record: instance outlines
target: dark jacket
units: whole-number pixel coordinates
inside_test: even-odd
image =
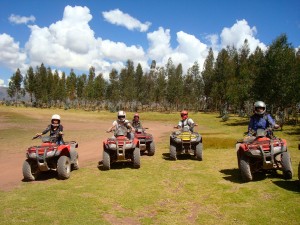
[[[57,127],[55,127],[50,124],[42,133],[43,135],[49,132],[50,132],[50,137],[52,137],[56,138],[56,141],[60,143],[60,142],[64,142],[63,141],[62,135],[59,134],[59,132],[63,132],[63,127],[60,123],[59,126],[58,125],[57,129],[54,129]]]

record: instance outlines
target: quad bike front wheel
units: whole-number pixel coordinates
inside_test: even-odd
[[[177,156],[176,147],[173,143],[170,143],[170,159],[173,160],[177,160]]]
[[[110,164],[110,155],[107,149],[104,149],[103,152],[103,169],[106,170],[110,170],[111,165]]]
[[[203,159],[202,155],[203,153],[203,145],[200,141],[196,146],[196,150],[195,151],[197,160],[200,161],[204,160]]]
[[[248,158],[245,154],[241,154],[243,155],[240,155],[239,160],[239,167],[243,181],[248,182],[252,180],[253,178],[251,172],[249,161],[249,156]]]
[[[23,164],[22,168],[23,176],[25,181],[32,181],[36,180],[37,177],[40,172],[38,167],[36,163],[34,161],[27,159],[26,159]]]
[[[148,156],[153,156],[155,153],[155,145],[153,141],[149,144],[148,152]]]
[[[139,169],[141,164],[140,161],[140,150],[139,148],[135,148],[133,152],[133,164],[134,168],[138,169],[138,167]]]
[[[69,157],[65,156],[60,156],[57,163],[57,168],[58,176],[59,178],[65,180],[63,179],[68,179],[70,177],[71,167],[71,162]]]
[[[289,153],[286,151],[287,152],[283,152],[282,155],[281,161],[282,165],[283,175],[284,179],[292,179],[293,173],[292,169],[291,160]]]

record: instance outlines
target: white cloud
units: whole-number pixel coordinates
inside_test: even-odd
[[[0,65],[1,65],[10,69],[14,71],[18,68],[21,70],[25,69],[26,67],[25,63],[26,59],[26,54],[20,49],[19,44],[18,42],[15,42],[13,38],[7,34],[3,33],[5,34],[0,34]]]
[[[27,24],[29,22],[35,22],[35,18],[32,14],[30,17],[26,17],[17,15],[11,14],[9,18],[9,20],[11,23],[20,24]]]
[[[4,86],[4,80],[0,79],[0,87],[3,86]]]
[[[141,23],[140,21],[132,17],[128,14],[124,13],[120,10],[118,9],[114,9],[116,10],[113,10],[101,13],[107,22],[121,26],[123,26],[130,30],[138,29],[140,32],[144,32],[148,30],[151,24],[150,22]]]
[[[31,33],[29,40],[26,44],[26,48],[32,65],[40,65],[43,61],[43,63],[52,67],[64,67],[87,71],[91,66],[95,67],[97,73],[108,74],[112,68],[112,63],[118,63],[115,65],[123,65],[123,62],[129,59],[133,60],[134,62],[146,60],[144,51],[142,47],[133,45],[129,46],[121,42],[113,42],[109,40],[103,40],[100,38],[96,38],[93,31],[88,24],[92,17],[90,10],[86,7],[74,6],[76,7],[66,6],[62,20],[43,28],[36,25],[29,26]]]
[[[222,31],[220,37],[221,35],[221,46],[222,48],[226,48],[228,46],[235,46],[238,50],[244,43],[245,39],[249,40],[248,41],[248,44],[251,52],[254,52],[257,46],[259,46],[262,50],[266,50],[266,46],[257,39],[255,37],[257,31],[255,26],[251,28],[248,24],[246,20],[243,19],[238,21],[230,28],[225,27]]]
[[[161,27],[159,27],[159,29],[151,33],[148,33],[147,36],[149,43],[148,55],[151,60],[161,61],[164,56],[170,54],[172,51],[172,49],[170,45],[171,36],[170,35],[170,30],[168,29],[165,30]]]
[[[170,45],[170,30],[164,30],[161,26],[158,30],[148,34],[147,36],[150,43],[149,44],[148,55],[151,60],[156,60],[159,66],[164,66],[167,62],[170,57],[175,65],[182,64],[184,72],[193,65],[195,61],[198,61],[200,68],[202,68],[202,65],[207,55],[208,49],[207,45],[203,44],[200,40],[195,37],[194,35],[188,34],[182,31],[177,32],[177,39],[178,45],[176,48],[172,49]]]

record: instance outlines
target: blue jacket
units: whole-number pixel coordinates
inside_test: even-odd
[[[257,131],[257,129],[262,128],[260,129],[265,129],[271,126],[272,128],[275,124],[275,122],[273,118],[268,114],[262,115],[254,114],[254,115],[250,117],[250,121],[248,127],[248,132],[252,131],[250,130]]]

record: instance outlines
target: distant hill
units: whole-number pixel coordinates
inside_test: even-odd
[[[7,87],[1,87],[0,85],[0,101],[4,99],[7,99],[5,100],[10,99],[8,95],[7,94]]]
[[[0,101],[4,100],[3,99],[7,100],[11,100],[12,99],[8,96],[7,91],[7,89],[9,88],[0,86]],[[30,99],[29,95],[27,93],[24,98],[23,96],[21,99],[22,100],[29,101]]]

